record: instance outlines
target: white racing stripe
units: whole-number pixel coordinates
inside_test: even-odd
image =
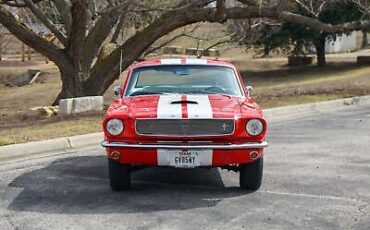
[[[160,60],[161,64],[168,65],[184,64],[197,65],[206,65],[208,64],[207,60],[203,59],[193,59],[189,58],[191,59],[163,59]],[[185,63],[182,63],[182,60],[184,60]]]
[[[176,64],[181,64],[181,59],[162,59],[160,60],[161,64],[165,64],[169,65]]]
[[[161,95],[158,102],[157,109],[157,118],[160,119],[177,119],[182,118],[182,108],[181,103],[175,104],[171,104],[172,101],[177,101],[181,100],[181,95]]]
[[[186,64],[201,65],[205,65],[207,64],[207,60],[203,59],[187,59],[185,60]]]
[[[170,166],[171,156],[176,155],[178,155],[178,152],[182,150],[178,149],[180,150],[172,149],[157,149],[157,161],[159,166]],[[198,153],[200,164],[200,166],[211,166],[212,164],[213,150],[211,149],[194,149],[190,151],[195,151]]]
[[[189,119],[199,119],[212,118],[213,116],[212,108],[208,95],[187,95],[187,100],[191,101],[195,101],[198,103],[196,104],[187,104],[187,108],[188,116]]]
[[[161,95],[158,102],[157,113],[157,119],[182,119],[182,107],[181,103],[175,104],[171,104],[172,101],[176,101],[181,100],[181,95]],[[187,100],[192,101],[196,101],[198,104],[187,104],[188,119],[195,119],[212,118],[213,116],[212,108],[209,99],[208,95],[187,95]],[[159,166],[170,166],[171,156],[172,156],[182,150],[170,149],[157,149],[157,161]],[[190,150],[193,151],[197,151],[199,155],[200,166],[208,166],[212,165],[213,151],[212,149],[200,149],[198,150]]]

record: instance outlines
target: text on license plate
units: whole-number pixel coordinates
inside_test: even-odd
[[[170,165],[175,167],[192,168],[200,165],[200,158],[198,152],[195,150],[174,150],[170,155]]]

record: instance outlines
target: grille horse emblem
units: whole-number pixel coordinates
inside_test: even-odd
[[[225,121],[222,126],[224,132],[225,131],[226,131],[229,126],[230,125],[225,124],[227,123]]]
[[[190,127],[190,122],[186,120],[182,120],[184,121],[181,121],[180,127],[181,131],[185,132],[184,133],[188,131]]]

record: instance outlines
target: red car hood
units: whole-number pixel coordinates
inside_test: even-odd
[[[125,98],[123,102],[127,107],[129,116],[135,118],[153,118],[168,119],[187,118],[191,119],[224,118],[231,118],[235,119],[241,117],[243,110],[255,110],[254,103],[249,103],[246,99],[238,97],[231,97],[220,95],[180,95],[174,94],[172,95],[139,96],[135,97]]]

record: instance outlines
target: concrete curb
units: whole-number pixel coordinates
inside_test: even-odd
[[[329,111],[335,110],[342,109],[346,108],[347,106],[362,105],[370,105],[370,95],[364,96],[348,98],[340,99],[329,101],[320,102],[289,106],[273,108],[264,110],[264,114],[265,118],[269,121],[270,120],[277,121],[284,118],[288,118],[293,115],[294,116],[305,115],[311,113]]]
[[[93,146],[99,147],[100,143],[103,139],[103,132],[95,133],[47,140],[11,145],[0,147],[0,161],[8,159],[18,158],[26,156],[41,154],[49,152],[64,151],[90,146],[95,147]],[[370,105],[370,94],[369,96],[365,96],[349,98],[323,102],[305,104],[299,105],[274,108],[264,110],[265,118],[269,121],[278,121],[285,118],[286,119],[293,115],[304,115],[321,111],[327,111],[340,109],[353,105]]]
[[[76,148],[80,148],[90,146],[94,146],[98,147],[103,139],[103,132],[99,133],[94,133],[88,134],[69,137],[59,138],[47,140],[30,142],[26,143],[16,144],[0,147],[0,161],[9,159],[13,158],[17,158],[25,156],[29,156],[39,154],[50,152],[61,151],[65,151],[70,150]]]
[[[103,141],[104,137],[103,132],[98,132],[100,133],[94,133],[82,135],[75,136],[69,137],[67,139],[69,142],[71,148],[79,148],[87,146],[100,146],[101,141]]]

